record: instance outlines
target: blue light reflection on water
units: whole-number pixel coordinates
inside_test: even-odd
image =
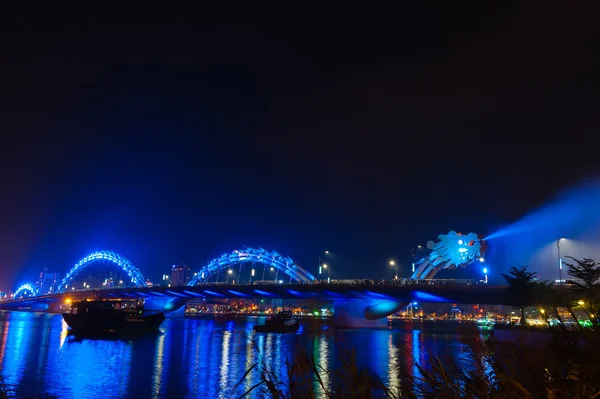
[[[321,324],[305,325],[302,334],[277,335],[252,333],[253,324],[264,322],[261,318],[237,319],[233,321],[197,318],[167,319],[164,323],[160,334],[120,340],[100,340],[78,339],[69,334],[60,315],[0,312],[0,371],[6,383],[17,386],[19,397],[29,397],[44,394],[65,398],[97,398],[100,392],[102,398],[166,398],[171,397],[194,398],[225,398],[238,396],[252,387],[260,379],[260,367],[266,367],[285,380],[286,374],[286,360],[292,360],[302,353],[312,355],[317,364],[326,369],[341,367],[340,355],[343,349],[355,350],[358,365],[374,371],[392,387],[399,387],[399,370],[419,373],[412,365],[411,356],[422,362],[435,355],[445,359],[469,360],[465,344],[459,336],[444,334],[424,334],[419,331],[389,330],[336,330]],[[245,371],[256,363],[260,364],[240,385],[236,392],[231,392],[232,387],[241,379]],[[322,372],[323,383],[328,388],[336,386],[335,376]],[[257,389],[250,397],[259,398],[263,396]],[[320,389],[315,381],[314,388]]]

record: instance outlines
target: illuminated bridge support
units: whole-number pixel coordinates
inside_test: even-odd
[[[145,311],[163,311],[166,317],[172,318],[175,317],[183,317],[185,314],[185,307],[186,303],[191,299],[189,298],[171,297],[164,296],[160,297],[150,297],[145,299],[144,308]]]
[[[370,328],[375,329],[388,327],[388,323],[387,316],[388,316],[407,306],[409,302],[400,302],[388,300],[360,299],[348,299],[346,300],[336,300],[334,303],[334,313],[333,320],[335,328]]]

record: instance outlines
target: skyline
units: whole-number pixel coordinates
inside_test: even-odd
[[[4,25],[0,130],[5,140],[0,149],[0,254],[0,287],[12,287],[45,267],[63,273],[87,253],[108,248],[132,260],[146,274],[160,276],[165,268],[183,261],[195,269],[222,253],[244,245],[278,251],[313,272],[324,249],[336,252],[348,275],[360,277],[380,266],[382,275],[390,258],[407,263],[412,248],[451,230],[489,234],[554,201],[562,190],[597,174],[599,165],[592,139],[600,120],[595,101],[600,85],[596,72],[600,59],[590,40],[600,29],[595,22],[600,13],[596,5],[583,10],[548,4],[543,14],[532,2],[471,7],[410,5],[382,14],[379,10],[348,7],[342,10],[326,4],[303,11],[285,3],[276,8],[254,6],[233,11],[209,8],[189,15],[135,11],[135,16],[94,14],[69,18],[69,14],[15,15]]]

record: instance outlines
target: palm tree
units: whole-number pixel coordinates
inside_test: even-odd
[[[526,265],[519,268],[515,267],[510,267],[508,274],[501,274],[505,280],[509,287],[507,289],[511,302],[510,304],[515,307],[520,309],[521,316],[520,325],[525,327],[525,307],[531,305],[535,302],[536,292],[540,285],[533,277],[537,274],[534,272],[529,272]]]

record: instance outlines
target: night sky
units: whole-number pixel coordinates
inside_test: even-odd
[[[411,248],[450,230],[487,234],[551,200],[560,190],[598,172],[600,64],[600,8],[591,1],[560,6],[560,2],[505,2],[500,6],[448,3],[390,9],[341,6],[318,2],[298,8],[278,1],[274,7],[250,6],[195,10],[75,10],[3,15],[0,58],[0,290],[9,290],[46,267],[63,273],[88,252],[109,248],[131,259],[146,276],[155,279],[175,263],[184,261],[195,269],[221,253],[245,245],[277,250],[315,273],[319,254],[327,248],[335,253],[334,277],[392,276],[386,261],[392,257],[407,266]]]

